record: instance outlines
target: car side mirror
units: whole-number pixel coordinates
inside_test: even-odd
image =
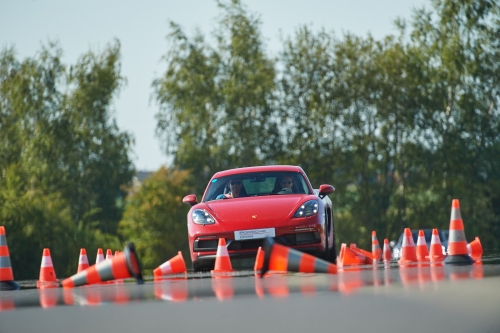
[[[182,201],[183,203],[188,204],[192,206],[196,205],[197,203],[197,198],[195,194],[190,194],[186,196],[185,196]]]
[[[326,184],[321,184],[319,188],[319,196],[321,199],[330,194],[334,192],[335,192],[335,188],[333,186]]]

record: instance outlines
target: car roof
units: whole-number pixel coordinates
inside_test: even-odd
[[[301,167],[297,166],[285,165],[270,165],[268,166],[261,166],[245,167],[226,170],[215,173],[212,178],[218,178],[233,175],[249,173],[258,172],[276,171],[280,171],[297,172],[304,173]]]

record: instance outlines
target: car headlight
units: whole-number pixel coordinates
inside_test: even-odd
[[[294,215],[294,217],[305,217],[312,216],[318,213],[318,208],[319,206],[317,201],[315,200],[311,200],[302,204],[297,210]]]
[[[213,224],[215,223],[215,220],[207,211],[199,209],[195,209],[192,213],[192,219],[193,223],[202,225]]]

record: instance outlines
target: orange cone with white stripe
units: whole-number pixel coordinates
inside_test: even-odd
[[[419,234],[418,236],[416,248],[416,252],[417,260],[420,261],[429,261],[429,254],[425,238],[425,235],[423,230],[419,230]]]
[[[227,273],[235,272],[233,271],[231,263],[227,248],[225,239],[220,237],[217,250],[214,270],[211,271],[212,275],[224,275]]]
[[[82,271],[88,268],[89,267],[89,263],[85,248],[81,248],[79,258],[77,273]]]
[[[467,244],[465,235],[463,222],[461,217],[459,199],[453,199],[451,212],[449,233],[448,248],[448,257],[444,260],[445,264],[458,265],[469,265],[474,263],[474,259],[469,256],[467,248]]]
[[[160,278],[164,275],[170,274],[185,273],[187,272],[186,266],[181,251],[178,251],[178,254],[158,267],[154,270],[154,275],[155,279]]]
[[[19,285],[14,281],[13,272],[11,264],[9,251],[7,243],[6,234],[4,226],[0,226],[0,291],[7,290],[16,290],[20,289]]]
[[[37,282],[37,288],[56,288],[59,286],[59,282],[56,276],[51,257],[49,248],[44,248],[42,258],[39,279]]]
[[[384,262],[390,262],[392,258],[391,248],[390,250],[390,248],[388,239],[384,239],[383,254],[383,258]]]
[[[133,277],[136,279],[138,284],[142,284],[143,280],[139,260],[135,252],[134,244],[128,243],[123,252],[111,259],[102,261],[62,281],[63,288],[71,288],[89,284],[94,284],[111,280],[128,278]]]
[[[374,258],[371,252],[357,247],[356,244],[351,244],[350,249],[351,250],[355,252],[364,256],[365,258],[363,264],[372,264],[374,260]]]
[[[268,271],[296,272],[309,273],[322,273],[335,274],[337,273],[337,269],[336,265],[308,254],[295,250],[286,246],[275,243],[273,239],[268,237],[263,242],[264,260],[261,273],[261,278]]]
[[[445,257],[443,253],[442,246],[439,235],[438,230],[439,229],[434,228],[432,232],[432,236],[431,241],[429,253],[429,258],[431,262],[438,262],[443,261]]]
[[[257,252],[256,259],[254,266],[254,272],[256,276],[259,275],[263,265],[264,259],[264,253],[262,249],[262,247],[259,247]]]
[[[97,252],[95,264],[97,264],[105,260],[103,252],[103,249],[99,247]]]
[[[411,230],[409,228],[405,228],[404,231],[404,236],[401,249],[401,255],[400,259],[397,263],[404,264],[409,263],[418,261],[417,260],[416,251],[413,239]]]
[[[107,249],[106,256],[106,260],[114,258],[113,257],[113,253],[111,249]]]
[[[375,260],[380,260],[382,257],[382,251],[379,244],[376,234],[376,231],[372,231],[372,258]]]
[[[468,254],[475,260],[480,260],[482,256],[483,252],[483,250],[479,237],[475,237],[475,240],[468,244],[467,243]]]

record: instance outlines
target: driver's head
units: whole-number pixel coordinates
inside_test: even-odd
[[[229,181],[229,187],[232,194],[233,192],[233,196],[235,195],[239,195],[242,185],[241,179],[237,178],[234,178]]]
[[[280,184],[281,188],[292,188],[293,184],[293,181],[291,177],[289,176],[283,176],[280,181]]]

